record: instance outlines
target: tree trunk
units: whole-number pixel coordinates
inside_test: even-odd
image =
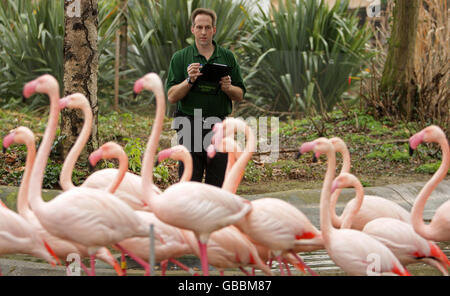
[[[128,66],[127,60],[128,44],[127,40],[128,36],[128,25],[127,18],[128,4],[128,0],[120,0],[120,7],[123,14],[121,18],[120,37],[120,71],[123,71],[127,69],[127,64]]]
[[[416,40],[420,0],[396,0],[393,12],[393,21],[389,43],[389,47],[380,86],[380,90],[384,97],[392,98],[392,102],[393,112],[398,111],[409,121],[412,117],[412,112],[416,103],[417,91],[417,86],[415,81],[414,64],[415,42]]]
[[[84,94],[90,102],[94,116],[92,133],[87,145],[87,154],[98,148],[98,114],[97,91],[98,55],[97,48],[98,26],[98,4],[97,0],[67,0],[64,2],[65,16],[64,59],[64,96],[77,92]],[[84,120],[82,113],[78,110],[63,110],[61,122],[61,134],[66,136],[60,147],[62,156],[65,157],[76,139],[81,130]],[[85,152],[81,157],[83,159],[87,157]]]

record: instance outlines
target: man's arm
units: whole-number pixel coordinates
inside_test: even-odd
[[[193,84],[188,83],[187,79],[182,81],[182,82],[178,84],[171,87],[168,91],[168,101],[171,103],[175,103],[183,98],[187,95],[191,88]],[[200,63],[193,63],[188,66],[187,70],[191,83],[195,82],[198,76],[201,76],[200,70],[201,66]]]
[[[233,101],[234,101],[238,102],[243,100],[243,95],[244,93],[242,88],[231,84],[231,77],[229,76],[224,76],[226,77],[222,77],[220,82],[221,86],[221,90],[226,93],[229,98]]]

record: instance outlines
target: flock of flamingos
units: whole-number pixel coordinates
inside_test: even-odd
[[[14,143],[27,145],[26,166],[17,199],[17,212],[0,205],[0,254],[25,253],[44,259],[54,266],[74,253],[91,260],[89,270],[83,263],[82,267],[88,275],[95,275],[95,257],[114,267],[118,275],[126,275],[126,267],[118,263],[107,248],[112,247],[122,253],[122,260],[126,254],[144,267],[146,276],[150,273],[149,259],[150,253],[149,225],[153,223],[155,232],[154,261],[161,263],[163,276],[169,261],[180,266],[192,275],[197,273],[177,260],[181,256],[192,253],[201,258],[202,275],[208,275],[208,263],[224,274],[225,269],[238,268],[247,275],[255,275],[255,269],[272,276],[272,260],[278,261],[281,275],[292,275],[288,263],[304,273],[317,274],[303,262],[299,253],[325,249],[337,266],[350,275],[367,275],[371,272],[383,275],[410,275],[405,265],[422,262],[437,268],[444,275],[448,275],[450,261],[435,242],[450,240],[450,200],[440,206],[429,224],[423,223],[423,211],[427,200],[434,189],[446,176],[450,166],[449,144],[445,134],[438,126],[429,126],[408,139],[412,150],[422,143],[438,143],[442,151],[442,163],[439,169],[421,190],[410,213],[395,203],[381,197],[364,195],[363,187],[357,178],[350,173],[350,155],[345,143],[339,138],[319,138],[300,146],[299,155],[311,152],[316,156],[325,155],[327,159],[327,168],[320,197],[320,230],[316,228],[300,210],[283,200],[268,197],[249,201],[235,194],[256,143],[252,130],[244,121],[229,117],[213,127],[214,135],[207,153],[212,158],[216,151],[228,152],[229,158],[225,180],[221,188],[189,180],[192,167],[190,155],[182,145],[163,150],[157,156],[159,161],[169,158],[185,162],[185,173],[179,182],[162,191],[153,184],[152,173],[165,113],[165,96],[162,81],[158,75],[150,73],[135,82],[133,91],[137,94],[144,90],[152,91],[156,98],[156,115],[143,159],[141,176],[127,172],[128,160],[121,146],[111,142],[106,143],[90,155],[89,160],[93,166],[101,159],[119,159],[119,169],[103,169],[95,172],[79,187],[74,186],[71,180],[73,168],[91,133],[92,115],[89,101],[81,94],[77,93],[60,98],[58,83],[53,76],[45,74],[26,84],[23,90],[24,97],[28,98],[35,93],[47,94],[50,100],[49,118],[41,144],[36,154],[34,134],[27,127],[19,127],[11,131],[2,141],[5,149]],[[41,191],[45,168],[57,128],[60,112],[63,108],[80,109],[84,114],[84,127],[64,163],[60,178],[63,193],[46,203],[42,198]],[[348,203],[340,218],[336,214],[335,207],[340,190],[345,187],[355,187],[356,197]],[[245,133],[246,142],[243,149],[233,140],[236,132]],[[335,178],[336,164],[336,151],[342,154],[343,164],[340,174]]]

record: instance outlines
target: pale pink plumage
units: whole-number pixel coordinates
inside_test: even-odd
[[[72,95],[70,99],[60,100],[60,108],[67,107],[71,109],[80,109],[84,115],[84,122],[83,127],[76,141],[64,161],[60,176],[60,184],[64,191],[75,188],[72,179],[72,173],[76,162],[82,150],[86,144],[91,134],[93,117],[91,107],[89,101],[83,96]],[[134,209],[142,209],[147,205],[140,192],[141,184],[141,177],[126,171],[123,181],[120,184],[114,195],[126,203]],[[85,180],[81,186],[103,190],[107,190],[115,180],[118,174],[118,169],[107,168],[93,173]],[[161,192],[155,185],[154,190]]]
[[[390,217],[383,217],[369,221],[364,227],[362,231],[370,235],[378,240],[388,247],[404,266],[413,263],[424,262],[436,267],[445,275],[447,275],[446,266],[450,266],[450,262],[442,251],[432,242],[426,240],[416,233],[410,224]],[[336,188],[354,187],[358,198],[362,198],[364,195],[363,187],[358,178],[351,174],[347,173],[341,173],[333,182],[332,191]]]
[[[252,242],[262,245],[270,249],[273,254],[280,260],[285,254],[316,250],[323,248],[323,244],[320,233],[304,214],[295,207],[288,203],[282,200],[273,198],[261,198],[251,202],[252,206],[252,210],[242,220],[238,221],[235,225],[250,238]],[[216,124],[215,129],[214,145],[218,149],[226,152],[233,151],[238,151],[236,145],[226,139],[230,137],[234,138],[234,132],[244,132],[246,137],[246,146],[243,153],[229,170],[225,178],[222,188],[233,193],[236,192],[238,186],[243,176],[246,164],[250,160],[256,144],[254,135],[251,129],[244,121],[233,118],[227,118],[220,124]],[[220,139],[221,134],[224,138]],[[307,268],[314,274],[309,268],[305,266]]]
[[[208,262],[221,271],[228,268],[243,268],[247,266],[260,269],[267,275],[272,275],[270,270],[261,259],[256,248],[245,235],[240,232],[235,226],[228,226],[212,233],[209,238],[207,243],[208,251]],[[187,241],[198,257],[200,253],[196,238],[192,232],[184,232]]]
[[[53,235],[71,241],[79,243],[86,246],[91,257],[91,267],[94,272],[93,262],[95,253],[99,248],[116,243],[128,237],[137,236],[147,236],[147,228],[128,205],[107,192],[95,189],[77,188],[64,192],[48,202],[42,201],[41,189],[45,167],[57,129],[59,114],[59,89],[52,90],[44,83],[39,83],[42,78],[38,78],[36,82],[25,85],[24,92],[28,96],[35,92],[45,92],[49,94],[50,100],[50,111],[48,124],[32,170],[29,191],[29,202],[32,209],[44,228]]]
[[[28,202],[28,190],[31,171],[35,158],[36,148],[35,150],[34,135],[31,130],[25,127],[18,127],[12,131],[4,138],[8,141],[3,141],[4,147],[7,148],[11,143],[25,144],[27,148],[27,156],[24,174],[19,190],[17,201],[17,209],[19,214],[29,223],[34,227],[34,232],[50,246],[56,256],[63,259],[65,261],[69,254],[78,254],[83,257],[88,257],[87,248],[82,245],[64,240],[49,233],[41,224],[29,207]],[[96,257],[106,262],[117,269],[118,265],[114,258],[106,248],[102,248],[97,252]]]
[[[440,167],[422,189],[417,197],[411,210],[412,223],[414,230],[424,238],[435,241],[450,241],[450,201],[447,201],[437,209],[430,223],[426,225],[423,220],[423,213],[426,203],[432,192],[445,177],[447,174],[450,167],[450,152],[449,143],[442,129],[435,125],[433,125],[425,128],[411,137],[410,137],[409,141],[411,149],[416,149],[418,145],[424,142],[427,143],[439,143],[442,153],[442,161]]]
[[[390,250],[380,242],[365,233],[351,229],[336,229],[332,226],[330,214],[330,202],[332,186],[336,167],[336,155],[334,147],[328,139],[324,138],[320,138],[310,142],[304,143],[299,150],[301,154],[312,151],[315,153],[325,154],[327,157],[327,169],[321,193],[320,202],[320,224],[325,247],[331,259],[348,274],[353,275],[367,275],[371,271],[380,274],[389,274],[410,275]],[[375,266],[375,270],[371,269]]]
[[[411,222],[410,213],[399,205],[385,198],[371,195],[367,195],[363,196],[363,199],[354,198],[347,203],[340,217],[336,216],[336,205],[341,189],[337,189],[332,195],[331,200],[331,213],[333,226],[339,228],[350,228],[358,230],[362,230],[365,224],[374,219],[382,217],[389,217],[409,223]],[[350,154],[344,141],[341,138],[335,137],[330,139],[336,151],[342,154],[343,162],[341,173],[349,173],[351,165]],[[348,221],[348,217],[352,216],[352,221]],[[358,213],[355,215],[352,213]]]

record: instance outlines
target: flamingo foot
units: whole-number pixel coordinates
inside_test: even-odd
[[[134,254],[124,248],[120,245],[118,244],[113,245],[118,248],[121,252],[128,254],[128,255],[145,269],[145,274],[143,275],[147,276],[150,275],[150,268],[149,264]]]
[[[168,260],[175,264],[179,266],[184,270],[195,276],[198,276],[199,274],[195,272],[192,268],[190,268],[180,262],[179,261],[172,258],[171,258]]]
[[[296,258],[304,268],[306,268],[310,274],[314,276],[318,276],[318,274],[312,270],[309,266],[305,264],[301,258],[294,252],[291,252]]]
[[[283,262],[288,274],[288,276],[292,276],[292,274],[287,262],[286,259],[283,259]]]
[[[123,276],[126,276],[127,263],[126,262],[125,253],[123,252],[121,252],[121,268]]]
[[[164,276],[165,276],[166,271],[168,264],[168,259],[164,260],[160,263],[162,272],[161,275]]]
[[[246,276],[250,276],[250,274],[241,266],[239,266],[239,268]]]

